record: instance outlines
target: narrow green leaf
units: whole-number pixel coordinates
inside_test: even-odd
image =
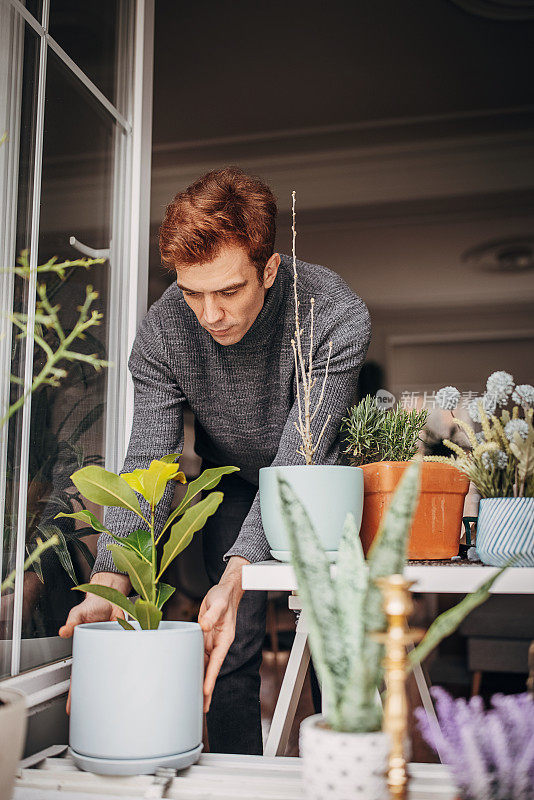
[[[109,531],[110,535],[118,544],[131,550],[141,558],[147,561],[151,564],[152,554],[152,538],[150,532],[142,529],[137,529],[126,537],[119,537]]]
[[[128,484],[117,475],[98,466],[92,464],[77,471],[71,477],[74,484],[85,498],[102,506],[121,507],[132,511],[139,516],[142,516],[137,496]]]
[[[164,547],[158,580],[176,556],[186,548],[191,541],[194,534],[202,528],[207,520],[217,509],[223,498],[223,492],[211,492],[209,495],[186,511],[183,516],[172,528],[167,542]]]
[[[339,714],[339,703],[348,675],[348,664],[341,633],[335,590],[330,574],[330,564],[304,507],[287,481],[278,476],[278,483],[282,512],[291,547],[292,561],[297,579],[298,589],[309,630],[309,637],[312,656],[325,694],[328,718],[337,730],[340,725]]]
[[[118,617],[117,621],[121,626],[123,629],[128,630],[135,630],[135,629],[130,623],[123,619],[119,618]]]
[[[84,535],[88,535],[88,529],[85,529],[85,533],[81,532],[77,535],[76,533],[69,535],[69,541],[71,541],[74,546],[76,546],[83,556],[91,569],[93,568],[95,560],[94,556],[85,542],[81,540],[80,536]]]
[[[64,535],[58,526],[50,523],[44,523],[37,526],[39,531],[47,540],[56,535],[58,539],[58,544],[52,546],[63,568],[67,573],[74,584],[77,584],[78,579],[75,573],[74,567]]]
[[[71,590],[76,590],[93,594],[105,599],[120,608],[131,616],[136,618],[136,614],[134,604],[120,592],[113,588],[89,583],[76,586]]]
[[[108,529],[102,524],[94,514],[87,510],[84,510],[72,513],[65,513],[61,512],[55,515],[54,519],[61,518],[59,517],[71,518],[85,522],[87,524],[96,531],[109,533]]]
[[[409,661],[408,672],[412,669],[415,664],[422,662],[439,643],[454,632],[469,613],[482,604],[488,599],[492,585],[509,565],[506,565],[500,569],[489,579],[482,584],[473,592],[469,594],[455,606],[442,613],[430,626],[421,642],[409,654]]]
[[[185,495],[178,507],[172,512],[163,528],[162,533],[173,523],[175,519],[186,511],[195,497],[202,491],[209,491],[217,486],[224,475],[230,474],[239,470],[239,468],[232,466],[226,466],[207,469],[197,478],[188,485]]]
[[[142,629],[145,630],[153,630],[157,629],[162,617],[162,612],[151,602],[140,599],[135,602],[136,616]]]
[[[159,582],[157,586],[156,603],[155,603],[158,609],[161,609],[166,601],[170,598],[175,591],[175,587],[162,582]]]
[[[126,572],[129,576],[133,587],[144,599],[149,600],[152,595],[153,580],[152,571],[152,566],[141,559],[138,555],[128,548],[115,544],[107,544],[106,547],[112,554],[115,565],[120,572]]]
[[[421,467],[419,462],[414,462],[405,471],[394,493],[380,525],[379,530],[368,555],[369,580],[365,603],[365,624],[366,632],[383,631],[386,625],[386,620],[382,605],[383,601],[382,594],[375,581],[380,577],[403,573],[406,557],[406,551],[412,520],[416,510],[419,494],[420,475]],[[364,655],[366,673],[380,682],[382,678],[383,645],[367,637]]]

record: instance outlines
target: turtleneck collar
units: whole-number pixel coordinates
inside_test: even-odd
[[[288,291],[292,277],[290,259],[286,256],[281,254],[281,262],[274,282],[271,288],[267,291],[263,305],[257,317],[247,332],[240,341],[230,345],[223,346],[225,351],[236,352],[247,349],[254,349],[264,344],[266,340],[276,331],[281,309],[288,296]]]

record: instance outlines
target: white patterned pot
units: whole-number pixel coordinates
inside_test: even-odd
[[[326,727],[323,716],[319,714],[305,719],[300,725],[300,754],[303,760],[303,775],[306,800],[388,800],[388,795],[386,780],[387,763],[389,752],[389,736],[383,732],[363,733],[341,733]]]
[[[528,497],[503,497],[501,498],[487,498],[480,501],[476,540],[476,550],[482,562],[486,564],[499,567],[505,565],[513,555],[517,558],[512,566],[523,566],[530,567],[534,566],[534,498]]]

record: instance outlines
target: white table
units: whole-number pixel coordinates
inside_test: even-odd
[[[171,771],[160,778],[152,776],[114,777],[98,776],[78,770],[62,746],[55,746],[21,763],[21,770],[15,786],[13,800],[110,800],[114,798],[129,800],[140,798],[168,798],[178,800],[305,800],[301,776],[301,760],[297,758],[267,758],[259,756],[208,754],[202,756],[197,764],[179,772]],[[456,794],[446,768],[441,765],[410,764],[411,782],[408,796],[409,800],[453,800]]]
[[[272,723],[264,750],[264,756],[279,756],[284,754],[309,663],[310,655],[305,618],[301,615],[298,620],[295,637],[274,713]],[[463,594],[471,592],[495,573],[498,569],[474,563],[438,562],[434,565],[410,563],[405,567],[405,576],[414,582],[413,591],[424,593],[454,593]],[[242,585],[245,590],[279,591],[296,592],[297,586],[294,570],[290,564],[271,560],[244,566],[242,572]],[[492,586],[492,594],[534,594],[534,568],[508,568]],[[425,707],[431,709],[431,700],[422,671],[418,670],[414,675]],[[290,596],[289,607],[296,611],[302,609],[298,597]],[[333,564],[332,572],[337,568]]]

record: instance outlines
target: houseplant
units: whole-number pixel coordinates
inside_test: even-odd
[[[368,551],[376,535],[392,493],[408,465],[409,460],[416,454],[421,433],[426,423],[428,414],[427,410],[381,409],[372,397],[368,396],[351,408],[342,423],[341,432],[345,447],[344,451],[349,463],[363,470],[365,499],[360,534],[364,550]],[[423,560],[446,559],[458,555],[464,502],[470,482],[447,464],[425,462],[422,467],[420,500],[411,530],[408,548],[408,558]]]
[[[370,635],[386,629],[381,594],[376,582],[377,578],[403,572],[408,534],[418,498],[421,466],[414,462],[404,473],[383,519],[366,562],[353,518],[348,514],[340,544],[337,572],[332,578],[328,560],[304,508],[290,485],[281,476],[279,483],[281,502],[289,536],[299,593],[309,629],[309,638],[313,661],[322,685],[327,715],[308,718],[301,726],[301,749],[307,797],[339,800],[360,798],[367,800],[381,800],[386,796],[385,767],[389,745],[385,734],[381,732],[382,710],[379,693],[383,676],[383,646]],[[410,666],[423,660],[442,639],[453,632],[467,614],[486,599],[497,573],[477,590],[441,616],[431,625],[422,641],[410,654]]]
[[[424,737],[448,765],[462,800],[534,800],[534,699],[528,693],[508,696],[494,695],[491,702],[492,708],[486,711],[481,696],[474,696],[468,701],[462,698],[454,700],[439,686],[430,690],[435,698],[439,727],[427,717],[422,707],[415,712]]]
[[[314,370],[314,297],[310,301],[308,342],[304,342],[297,285],[298,279],[296,260],[295,195],[293,191],[292,196],[292,219],[293,293],[295,316],[295,328],[294,337],[291,341],[295,367],[296,396],[299,414],[295,424],[300,442],[296,453],[303,459],[304,464],[270,467],[259,469],[259,493],[263,528],[273,557],[284,562],[291,559],[289,543],[283,520],[278,493],[277,478],[280,474],[292,485],[304,504],[330,560],[336,559],[343,522],[347,513],[352,513],[359,527],[363,509],[363,476],[360,470],[353,470],[341,464],[314,464],[316,452],[330,420],[329,414],[320,428],[315,421],[324,399],[333,344],[330,340],[324,372],[320,380]]]
[[[120,619],[115,622],[86,623],[75,626],[71,686],[70,749],[76,764],[83,769],[102,774],[147,774],[162,766],[182,768],[196,762],[201,751],[202,729],[204,639],[199,623],[162,621],[162,608],[175,589],[161,580],[164,572],[224,499],[221,492],[211,492],[194,504],[200,492],[213,489],[224,475],[237,471],[237,467],[220,467],[206,470],[188,485],[184,498],[157,533],[155,527],[156,509],[170,480],[186,483],[174,453],[152,461],[149,467],[118,475],[95,465],[82,468],[72,475],[72,481],[86,499],[99,505],[126,508],[139,518],[140,527],[126,537],[117,537],[87,510],[57,516],[82,520],[98,532],[108,534],[113,541],[107,544],[117,569],[128,574],[133,588],[139,596],[134,602],[116,589],[96,584],[81,584],[75,589],[97,595],[115,605],[134,620]],[[145,501],[141,507],[138,495]]]
[[[104,263],[105,258],[59,261],[54,258],[36,268],[38,278],[33,337],[35,344],[32,382],[27,393],[32,395],[31,410],[31,448],[28,469],[26,548],[29,553],[37,538],[47,539],[54,535],[55,545],[43,562],[36,560],[24,579],[25,608],[31,607],[31,616],[24,618],[25,633],[33,637],[55,635],[59,619],[63,619],[68,611],[69,587],[77,583],[74,554],[78,553],[91,567],[94,559],[83,538],[93,530],[63,526],[61,530],[50,521],[58,510],[74,510],[82,499],[66,487],[70,475],[75,467],[97,462],[98,456],[86,454],[82,445],[83,437],[102,414],[103,404],[96,404],[83,414],[74,404],[58,417],[57,426],[51,420],[53,409],[65,408],[65,393],[58,388],[83,387],[81,394],[85,403],[89,384],[108,365],[103,346],[92,331],[101,324],[102,314],[93,307],[98,295],[91,285],[86,286],[84,301],[66,324],[58,302],[60,290],[80,271]],[[10,543],[15,540],[18,514],[9,502],[5,508],[3,534],[4,564],[8,571],[14,566]],[[16,414],[23,406],[26,394],[19,389],[23,381],[11,375],[10,404],[2,418],[1,424],[12,421],[11,435],[15,436]],[[27,315],[16,311],[9,319],[19,336],[13,336],[11,359],[16,366],[19,357],[18,349],[27,335]],[[14,495],[18,482],[18,450],[11,446],[7,451],[6,498]],[[9,269],[21,282],[14,285],[15,297],[22,295],[31,273],[27,251],[22,251],[15,267]],[[45,583],[45,575],[54,582],[53,603]]]
[[[26,730],[26,703],[24,694],[16,689],[3,688],[0,683],[0,741],[2,745],[0,749],[0,800],[7,800],[11,797],[18,765],[23,753]],[[23,566],[23,572],[36,563],[46,550],[57,545],[59,541],[57,537],[50,537],[45,543],[38,539],[35,548],[26,559]],[[3,596],[5,591],[12,588],[16,578],[16,570],[13,570],[0,585],[0,595]]]
[[[481,496],[477,525],[476,546],[479,558],[488,565],[501,566],[514,556],[514,566],[534,566],[534,387],[526,384],[515,385],[513,377],[504,371],[498,371],[489,376],[484,396],[470,400],[468,410],[472,425],[454,415],[459,393],[454,387],[446,387],[439,391],[444,399],[442,407],[450,411],[454,422],[465,434],[469,444],[465,448],[449,440],[444,441],[452,452],[450,457],[439,457],[432,460],[454,466],[472,481]],[[505,407],[514,402],[512,411]]]

